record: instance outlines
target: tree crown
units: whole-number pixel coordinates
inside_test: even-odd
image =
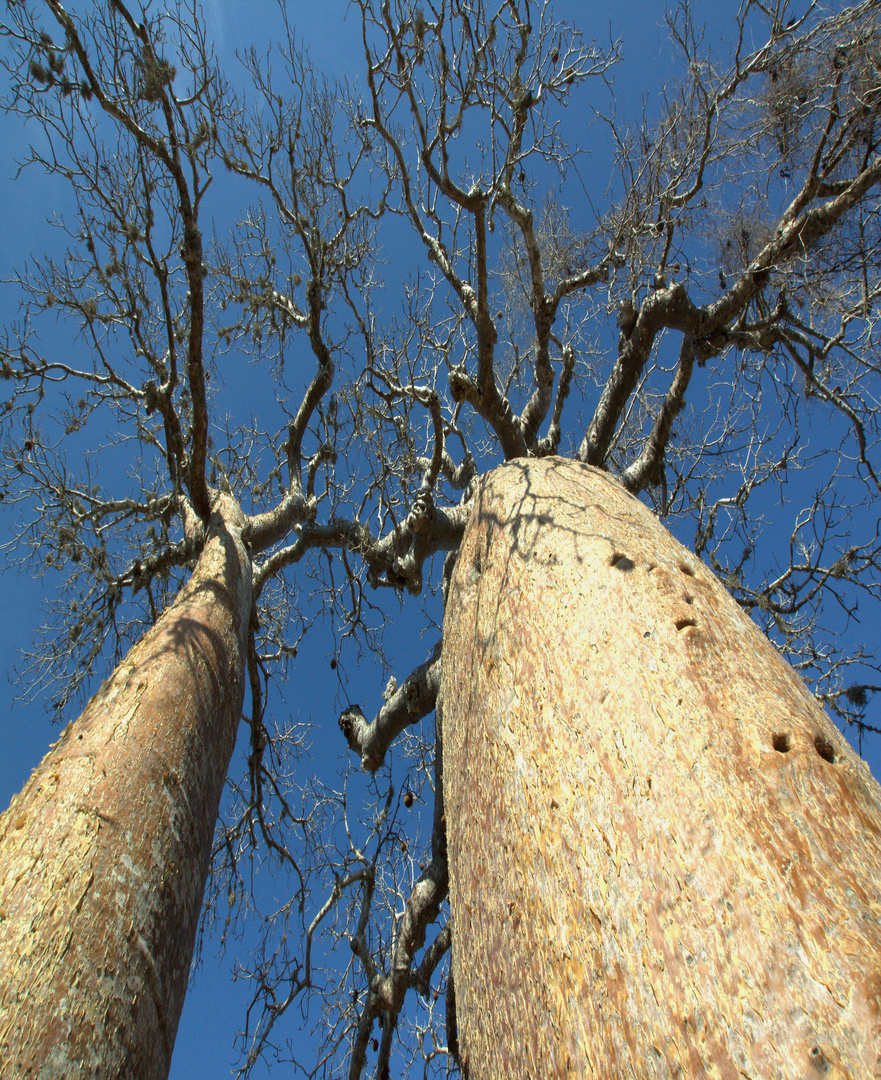
[[[413,837],[401,811],[436,790],[433,735],[412,726],[435,708],[439,646],[398,685],[393,676],[372,723],[340,688],[343,733],[372,779],[349,807],[347,792],[303,783],[293,765],[305,752],[302,730],[274,719],[268,691],[290,673],[305,636],[322,620],[331,635],[331,668],[377,654],[398,604],[434,625],[478,477],[502,460],[563,454],[612,473],[696,550],[858,740],[876,729],[867,710],[880,683],[872,644],[851,631],[879,597],[877,397],[879,30],[875,3],[795,15],[785,3],[742,5],[726,56],[714,53],[686,5],[666,20],[682,71],[641,114],[628,115],[610,92],[622,51],[555,22],[551,6],[522,2],[357,3],[362,67],[349,84],[325,79],[296,40],[293,10],[281,16],[284,39],[243,53],[235,86],[220,69],[200,11],[184,3],[136,11],[119,0],[82,7],[10,2],[3,26],[9,109],[25,120],[34,140],[21,175],[40,168],[66,189],[69,203],[52,256],[30,255],[16,277],[23,303],[2,344],[2,499],[18,512],[9,549],[39,576],[49,567],[60,583],[42,638],[24,661],[23,675],[62,715],[162,610],[198,557],[217,495],[232,494],[246,516],[256,598],[251,651],[250,755],[218,837],[216,882],[234,899],[247,893],[243,863],[270,853],[294,884],[259,948],[246,1065],[271,1052],[286,1005],[314,994],[327,1010],[321,1068],[361,1070],[378,1020],[380,1060],[389,1062],[406,990],[417,989],[429,1004],[411,1053],[446,1060],[429,1035],[450,925],[425,940],[446,888],[437,876],[442,810],[428,835]],[[349,997],[331,996],[314,976],[313,936],[326,918],[351,947],[344,965]],[[386,750],[396,738],[405,750],[393,784]]]

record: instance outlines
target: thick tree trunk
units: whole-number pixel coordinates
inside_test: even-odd
[[[568,1077],[869,1078],[881,1075],[881,790],[792,671],[706,568],[671,537],[650,512],[605,475],[573,461],[551,460],[510,462],[484,479],[454,573],[445,616],[442,687],[446,809],[454,934],[453,962],[460,1051],[471,1079]]]
[[[252,600],[250,558],[240,536],[244,520],[236,504],[224,498],[211,519],[208,541],[191,580],[152,630],[134,648],[42,762],[0,821],[0,1058],[3,1077],[57,1078],[114,1077],[148,1080],[166,1077],[186,988],[221,791],[234,743],[243,700],[247,636]]]

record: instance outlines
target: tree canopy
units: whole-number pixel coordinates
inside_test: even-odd
[[[48,619],[18,669],[23,691],[66,720],[176,594],[200,555],[213,502],[226,493],[242,506],[255,577],[244,724],[249,743],[218,824],[209,915],[252,948],[240,961],[253,991],[240,1042],[242,1068],[294,1057],[310,1075],[359,1075],[368,1067],[450,1069],[444,1007],[450,928],[438,860],[443,838],[432,716],[437,695],[443,599],[478,477],[504,460],[562,454],[611,473],[696,552],[783,653],[858,747],[875,737],[881,673],[873,639],[881,587],[878,334],[881,30],[876,0],[849,7],[745,2],[733,18],[726,52],[702,32],[699,12],[681,4],[666,15],[680,75],[642,104],[615,98],[621,42],[589,39],[528,0],[353,3],[346,16],[361,23],[360,63],[347,83],[326,79],[296,36],[297,6],[279,12],[280,39],[244,50],[236,72],[221,70],[199,6],[9,2],[2,26],[7,108],[24,122],[31,146],[17,182],[41,170],[67,200],[51,252],[23,251],[14,285],[22,304],[0,343],[3,381],[0,477],[8,557],[44,583]],[[318,656],[338,678],[336,697],[311,730],[297,717],[297,691]],[[325,746],[350,746],[350,769],[339,778],[315,765]],[[400,671],[387,641],[405,624],[414,658]],[[358,668],[377,662],[388,685],[381,696]],[[297,1056],[300,1026],[312,1032],[313,1061]],[[253,886],[271,873],[272,899]]]

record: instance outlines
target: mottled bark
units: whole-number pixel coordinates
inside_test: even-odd
[[[0,820],[0,1056],[4,1078],[130,1077],[145,1080],[166,1077],[185,993],[222,786],[234,744],[243,698],[246,645],[251,603],[251,562],[240,536],[244,520],[233,500],[222,499],[211,518],[207,543],[191,580],[153,629],[137,644],[45,758]]]
[[[509,463],[484,479],[454,573],[445,618],[442,681],[446,803],[459,1046],[471,1079],[517,1077],[839,1077],[881,1077],[881,790],[798,678],[699,560],[676,542],[646,508],[605,475],[575,462],[547,459]]]

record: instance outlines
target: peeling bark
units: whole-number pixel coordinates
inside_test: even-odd
[[[676,542],[647,509],[604,474],[572,461],[546,459],[509,463],[483,480],[452,579],[445,620],[442,681],[446,800],[458,1037],[463,1064],[471,1077],[792,1077],[823,1074],[856,1080],[881,1074],[881,790],[798,678],[699,560]]]
[[[4,1077],[136,1077],[140,1080],[166,1077],[186,989],[220,796],[241,715],[248,625],[252,601],[250,557],[240,538],[245,519],[231,499],[220,499],[210,520],[208,540],[190,582],[153,629],[135,646],[45,758],[0,820],[0,1054]]]

